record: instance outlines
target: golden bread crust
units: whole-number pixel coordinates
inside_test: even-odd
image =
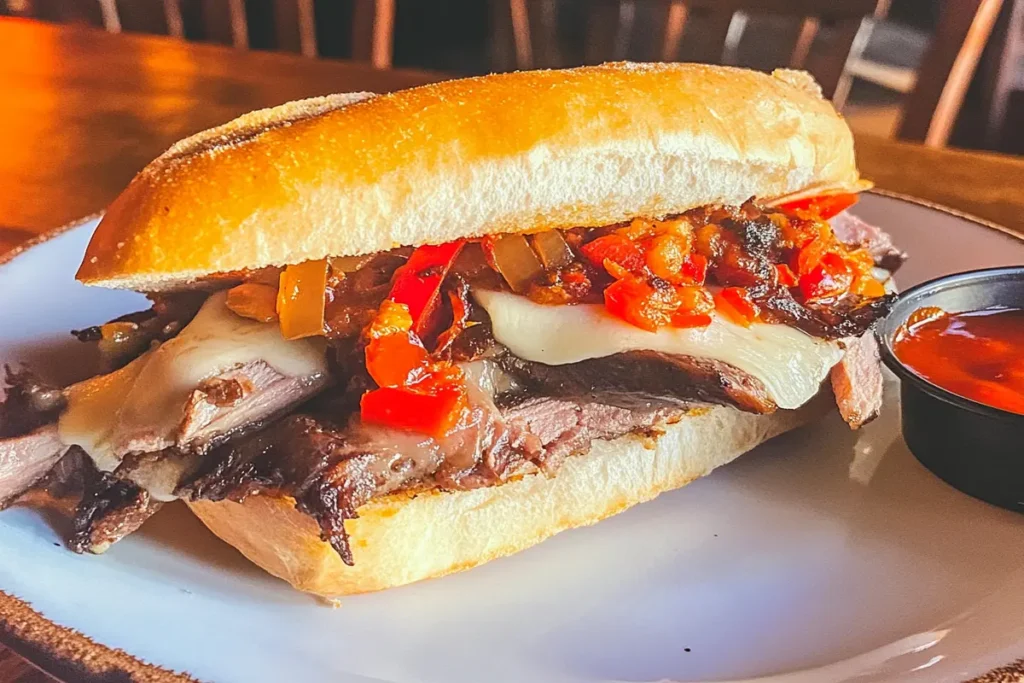
[[[341,255],[353,255],[487,234],[610,224],[637,216],[662,216],[712,202],[740,202],[751,196],[770,198],[816,189],[850,189],[858,186],[851,132],[807,74],[783,70],[771,75],[733,68],[687,64],[618,64],[567,70],[521,72],[450,81],[380,96],[359,94],[309,100],[255,113],[178,143],[140,173],[110,207],[89,246],[78,276],[86,284],[151,291],[185,287],[210,275]]]

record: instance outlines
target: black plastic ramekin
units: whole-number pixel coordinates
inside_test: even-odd
[[[953,314],[995,307],[1024,308],[1024,266],[974,271],[938,278],[905,291],[876,332],[883,361],[901,380],[901,407],[903,436],[912,453],[926,467],[949,484],[970,495],[1001,507],[1024,513],[1024,416],[980,403],[951,392],[928,381],[900,361],[893,351],[894,338],[912,312],[922,307],[935,306]]]

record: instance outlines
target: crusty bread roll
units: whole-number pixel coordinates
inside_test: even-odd
[[[802,192],[858,187],[851,132],[806,73],[782,70],[770,75],[734,68],[685,64],[610,64],[569,70],[522,72],[451,81],[381,96],[358,94],[315,99],[254,113],[178,143],[140,173],[106,212],[77,275],[86,284],[151,291],[179,288],[210,275],[335,256],[359,254],[488,234],[610,224],[640,215],[656,217],[715,202],[738,203],[754,195],[765,199]]]
[[[399,495],[374,500],[358,509],[359,519],[346,521],[355,563],[347,567],[330,545],[319,539],[319,530],[312,519],[296,510],[291,499],[252,495],[244,503],[199,501],[189,503],[191,510],[219,537],[237,548],[252,562],[303,591],[330,597],[379,590],[460,571],[530,547],[566,529],[588,525],[695,480],[771,438],[809,421],[826,410],[832,395],[825,391],[798,411],[779,411],[770,415],[755,415],[724,407],[696,408],[656,438],[629,435],[612,441],[595,441],[589,454],[569,458],[553,478],[535,473],[504,485],[457,492],[426,492],[415,496]]]

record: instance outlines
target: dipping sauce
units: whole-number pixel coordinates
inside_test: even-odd
[[[893,350],[900,361],[932,383],[966,398],[1014,413],[1024,414],[1024,309],[997,308],[952,314],[933,307],[916,310],[894,337]]]

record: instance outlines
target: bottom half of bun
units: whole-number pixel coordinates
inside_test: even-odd
[[[569,458],[555,476],[531,474],[499,486],[463,491],[392,495],[371,501],[358,509],[359,518],[345,521],[356,564],[347,567],[330,545],[320,539],[318,527],[311,518],[295,510],[293,499],[266,495],[251,496],[242,503],[198,501],[188,505],[213,533],[233,546],[254,563],[302,591],[330,597],[373,591],[457,572],[530,547],[562,531],[591,524],[695,480],[771,438],[807,422],[824,412],[831,397],[826,391],[800,409],[759,416],[724,407],[696,408],[656,437],[628,435],[611,441],[595,441],[588,454]]]

